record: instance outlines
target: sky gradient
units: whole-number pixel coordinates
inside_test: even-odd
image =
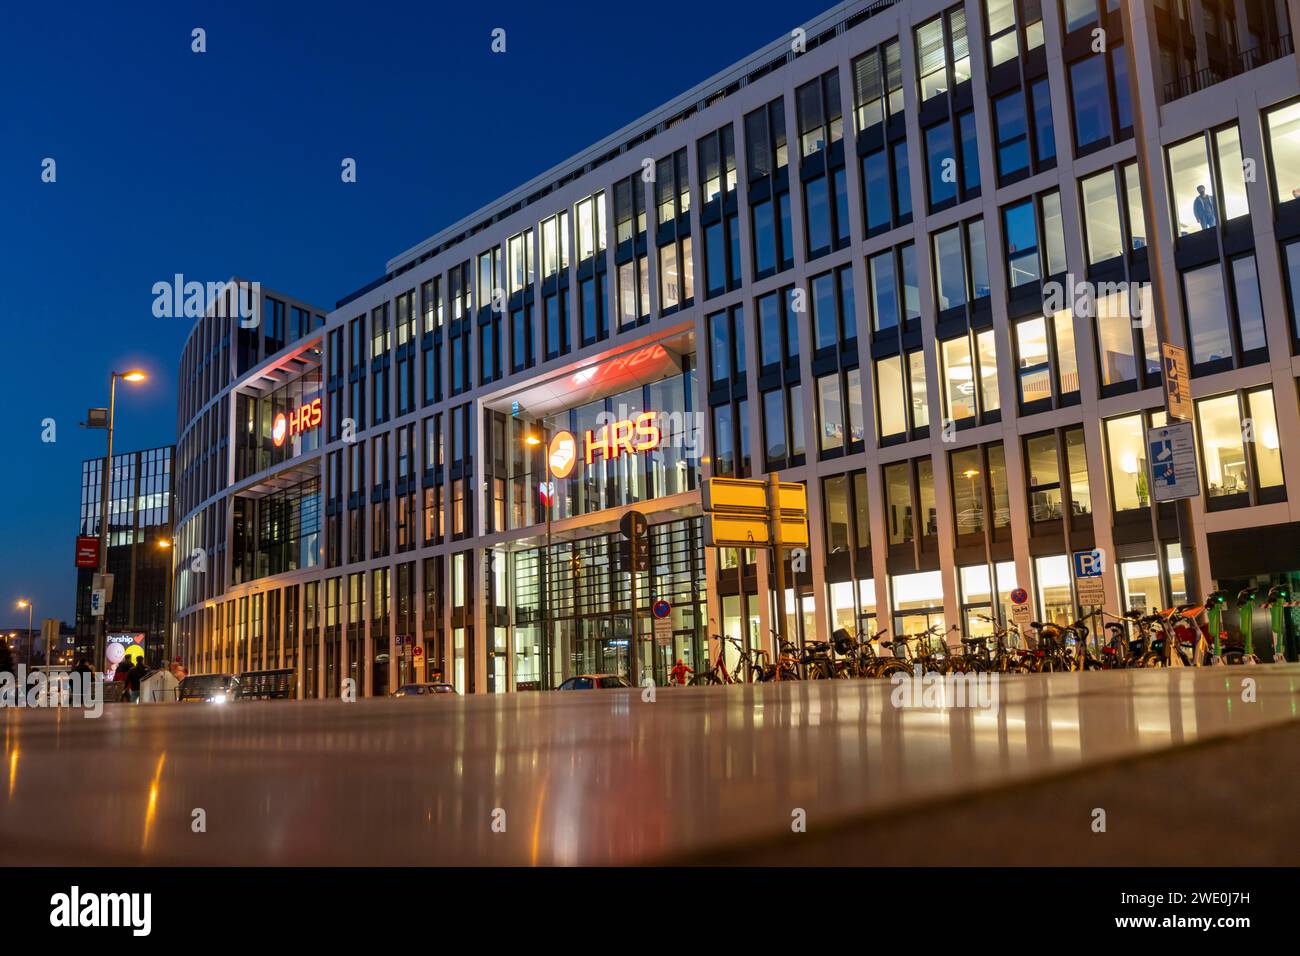
[[[154,319],[152,285],[178,273],[203,283],[241,275],[331,310],[337,300],[382,274],[387,260],[830,7],[830,0],[754,0],[721,16],[688,5],[665,17],[662,7],[575,0],[562,4],[264,3],[3,4],[0,13],[0,313],[6,369],[0,388],[0,445],[7,453],[0,480],[0,627],[26,626],[16,598],[33,596],[36,618],[74,619],[74,556],[81,460],[104,453],[104,432],[78,428],[88,407],[107,404],[109,370],[141,365],[153,376],[147,385],[119,389],[115,443],[121,451],[172,444],[176,436],[176,368],[190,319]],[[357,183],[340,182],[342,158],[357,159]],[[207,30],[207,53],[191,53],[192,28]],[[491,30],[506,29],[507,53],[490,52]],[[42,161],[55,159],[57,181],[41,182]],[[56,441],[42,442],[43,420],[55,421]]]

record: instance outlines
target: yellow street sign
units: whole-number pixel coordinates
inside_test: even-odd
[[[759,516],[754,517],[722,514],[706,514],[704,524],[705,545],[709,547],[768,547],[770,543],[769,527],[766,518]]]
[[[798,547],[807,548],[810,544],[807,517],[794,517],[783,515],[781,519],[780,543],[783,548],[791,548]]]
[[[779,504],[782,514],[790,516],[807,516],[807,493],[805,484],[797,482],[780,482],[779,487]]]
[[[703,507],[706,512],[715,512],[741,514],[769,514],[770,504],[768,498],[770,486],[768,482],[760,480],[721,478],[709,478],[703,489]],[[779,503],[782,513],[792,516],[807,515],[807,493],[805,484],[797,482],[781,482],[779,486]]]
[[[768,519],[762,517],[721,514],[705,514],[705,545],[709,547],[768,548],[773,545]],[[781,523],[781,548],[810,547],[807,520],[783,516]]]
[[[767,492],[767,481],[724,478],[709,478],[703,489],[703,506],[705,511],[766,515],[768,511]]]

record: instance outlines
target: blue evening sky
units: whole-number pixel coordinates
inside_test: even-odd
[[[339,298],[382,274],[386,260],[832,6],[831,0],[757,0],[672,6],[580,0],[561,3],[89,2],[0,4],[0,323],[5,371],[0,390],[0,626],[25,626],[27,616],[13,606],[19,594],[35,597],[35,616],[73,619],[80,461],[104,451],[104,433],[78,428],[87,407],[106,404],[109,369],[141,365],[153,374],[150,384],[119,390],[116,442],[122,451],[173,443],[176,429],[175,374],[188,320],[153,318],[151,286],[178,273],[204,282],[240,274],[330,309]],[[358,159],[358,183],[340,183],[342,157]],[[494,27],[508,31],[504,56],[488,49]],[[190,51],[192,28],[207,29],[207,53]],[[57,182],[41,183],[42,160],[56,160]],[[56,442],[42,443],[42,420],[56,421]]]

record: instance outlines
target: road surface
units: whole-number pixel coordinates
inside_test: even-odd
[[[1296,862],[1295,825],[1286,838],[1268,823],[1282,807],[1289,822],[1297,804],[1296,759],[1300,754],[1300,665],[1016,676],[1001,679],[996,709],[894,707],[889,683],[859,680],[736,687],[657,689],[652,702],[634,690],[381,700],[106,706],[99,720],[72,711],[0,710],[5,744],[0,780],[0,860],[6,864],[394,865],[854,862],[1157,862],[1163,845],[1195,848],[1192,862]],[[1230,820],[1260,813],[1262,835],[1248,839],[1244,824],[1197,829],[1198,841],[1167,836],[1201,819]],[[1106,835],[1095,833],[1093,811],[1100,806],[1110,818]]]

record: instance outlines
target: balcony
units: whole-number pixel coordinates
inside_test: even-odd
[[[1230,67],[1226,70],[1216,67],[1208,67],[1183,76],[1167,84],[1164,91],[1164,102],[1168,103],[1242,74],[1273,61],[1291,55],[1294,51],[1291,34],[1283,34],[1274,40],[1243,52],[1230,62]]]

